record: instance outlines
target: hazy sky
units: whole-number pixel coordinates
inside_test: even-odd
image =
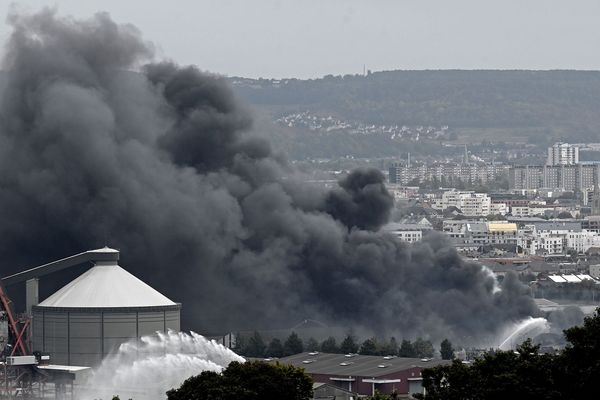
[[[18,8],[33,11],[45,6],[56,6],[61,14],[82,17],[89,16],[97,11],[108,11],[116,21],[132,23],[142,30],[145,38],[155,43],[159,51],[159,58],[169,57],[182,64],[195,64],[203,69],[224,74],[252,77],[313,77],[362,72],[363,65],[372,70],[411,69],[600,69],[600,0],[177,0],[165,1],[143,0],[49,0],[26,0],[15,2]],[[1,25],[0,38],[5,40],[10,31],[6,24]],[[8,12],[10,1],[2,0],[4,15]]]

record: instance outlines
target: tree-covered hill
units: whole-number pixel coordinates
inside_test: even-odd
[[[308,111],[320,115],[331,115],[342,120],[379,125],[433,126],[438,127],[448,125],[453,133],[452,140],[469,142],[487,140],[536,143],[543,146],[555,140],[578,142],[600,140],[600,71],[554,71],[434,70],[428,71],[399,71],[377,72],[367,75],[327,76],[321,79],[307,80],[253,80],[242,78],[229,78],[236,92],[262,115],[267,115],[274,120],[288,114]],[[299,132],[280,132],[276,135],[299,136]],[[382,148],[390,144],[382,143],[366,147]]]

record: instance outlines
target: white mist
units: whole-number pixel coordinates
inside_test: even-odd
[[[244,362],[244,359],[225,347],[198,334],[169,331],[167,334],[159,333],[154,336],[143,337],[138,341],[132,341],[121,345],[116,353],[105,358],[100,366],[96,368],[86,383],[76,392],[76,398],[81,400],[94,399],[109,399],[118,394],[122,400],[131,398],[157,400],[166,398],[165,391],[179,387],[184,380],[205,371],[221,372],[231,361]]]

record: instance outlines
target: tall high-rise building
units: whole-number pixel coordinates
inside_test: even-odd
[[[557,142],[552,146],[548,148],[548,156],[546,164],[551,166],[560,165],[573,165],[579,163],[579,146],[568,144],[570,143]]]
[[[591,214],[595,216],[600,215],[600,188],[598,184],[594,184],[594,191],[592,196],[591,213]]]

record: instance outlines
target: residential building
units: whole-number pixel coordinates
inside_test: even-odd
[[[389,168],[389,182],[398,184],[407,185],[410,183],[420,183],[426,181],[433,181],[440,182],[440,185],[447,184],[451,182],[459,181],[471,184],[484,184],[488,182],[493,181],[508,173],[509,166],[497,163],[468,165],[466,164],[438,163],[429,165],[417,165],[413,166],[400,162],[395,162]]]
[[[495,222],[487,222],[487,244],[517,244],[517,225],[514,223],[510,223],[506,221],[499,221]]]
[[[442,230],[456,246],[470,245],[481,246],[490,246],[501,245],[516,246],[518,233],[517,224],[504,221],[487,222],[471,220],[444,220]]]
[[[594,190],[592,194],[591,209],[591,215],[597,216],[600,215],[600,188],[598,184],[594,185]]]
[[[512,190],[535,190],[544,188],[549,189],[555,189],[581,192],[592,186],[599,181],[600,171],[600,164],[570,164],[566,165],[547,165],[543,166],[537,165],[515,166],[511,166],[509,170],[509,188]]]
[[[533,255],[553,255],[564,254],[568,251],[575,251],[579,253],[586,253],[590,248],[600,246],[600,235],[596,232],[586,230],[582,229],[582,223],[576,220],[570,220],[568,221],[541,221],[528,224],[519,229],[518,238],[518,245],[527,253]]]
[[[492,202],[490,206],[490,214],[497,215],[502,215],[502,216],[506,215],[509,211],[509,209],[506,203]]]
[[[395,236],[402,241],[411,243],[420,241],[423,236],[423,232],[433,230],[432,226],[427,219],[423,218],[420,222],[416,223],[406,223],[392,222],[385,225],[381,228],[381,231],[389,233]]]
[[[484,193],[476,193],[472,191],[461,191],[453,189],[443,193],[441,198],[432,203],[432,207],[441,210],[445,210],[450,207],[456,207],[466,216],[486,216],[490,214],[492,210],[490,197]]]
[[[561,142],[557,142],[552,146],[548,148],[548,156],[546,164],[551,166],[558,165],[571,165],[579,163],[579,148],[577,145],[573,145],[566,143]]]
[[[587,230],[588,231],[595,232],[600,234],[600,216],[588,216],[590,217],[585,217],[581,222],[581,224],[582,228]]]

